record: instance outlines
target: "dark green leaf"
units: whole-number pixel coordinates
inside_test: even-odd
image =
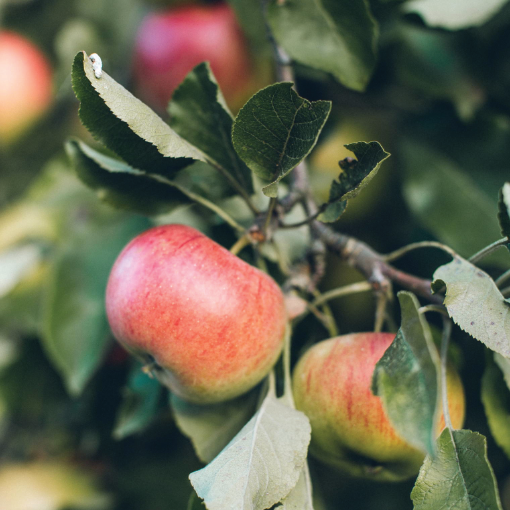
[[[491,356],[488,356],[485,371],[482,379],[481,396],[490,429],[495,441],[510,459],[510,391],[504,379],[502,372]],[[496,352],[493,357],[500,356]]]
[[[308,66],[330,73],[343,85],[358,91],[364,90],[375,65],[376,57],[377,25],[370,12],[368,2],[364,0],[339,1],[334,0],[292,1],[271,0],[268,9],[269,22],[273,33],[277,41],[289,55],[293,59]]]
[[[433,458],[428,455],[421,469],[415,486],[411,494],[415,510],[436,510],[440,509],[451,510],[501,510],[501,504],[499,498],[495,477],[487,456],[486,438],[479,433],[466,430],[453,430],[445,429],[437,441],[437,455]]]
[[[176,172],[196,160],[205,161],[204,157],[199,150],[184,140],[147,106],[135,97],[103,71],[101,78],[96,78],[90,61],[85,52],[79,52],[75,58],[72,71],[72,82],[74,91],[81,103],[79,112],[82,122],[94,136],[134,168],[172,178]]]
[[[482,25],[495,15],[508,0],[488,0],[484,2],[480,2],[480,0],[463,0],[462,6],[456,4],[454,0],[415,0],[406,4],[405,11],[417,13],[423,18],[427,25],[437,27],[453,30],[462,29],[473,26]]]
[[[341,169],[338,181],[333,181],[331,188],[327,207],[323,213],[318,217],[319,220],[325,222],[337,221],[347,206],[347,200],[356,197],[364,187],[368,185],[378,171],[382,162],[390,156],[377,141],[371,142],[358,142],[346,145],[347,149],[354,153],[357,159],[346,158],[338,163]]]
[[[510,183],[506,182],[503,186],[500,191],[499,195],[498,208],[498,217],[501,231],[502,235],[506,237],[510,237]]]
[[[137,363],[132,369],[130,373],[128,382],[123,394],[123,400],[119,409],[113,435],[117,439],[122,439],[130,435],[141,431],[147,427],[155,417],[158,411],[158,403],[162,388],[159,382],[144,372],[141,365]]]
[[[510,390],[510,358],[505,357],[498,353],[494,353],[494,360],[502,372],[506,383],[509,390]]]
[[[497,212],[496,202],[487,196],[474,181],[458,168],[454,162],[447,159],[443,156],[415,143],[406,143],[400,152],[403,159],[405,172],[404,179],[404,197],[411,211],[423,225],[435,235],[439,240],[452,248],[463,256],[470,256],[501,237],[495,216]],[[508,266],[507,254],[502,251],[497,251],[488,260],[504,267]]]
[[[269,393],[259,410],[219,455],[205,468],[190,474],[190,480],[198,495],[204,500],[208,510],[224,510],[228,509],[245,510],[265,510],[285,498],[296,485],[306,461],[307,450],[310,437],[310,424],[304,414],[289,407]]]
[[[233,126],[232,136],[235,149],[241,158],[256,175],[263,179],[273,181],[262,190],[267,196],[277,197],[277,183],[305,158],[314,146],[330,112],[331,103],[327,101],[310,102],[300,97],[292,88],[292,83],[278,83],[264,88],[253,96],[240,111]]]
[[[170,124],[180,136],[200,149],[213,164],[220,166],[248,192],[252,194],[253,188],[251,172],[237,154],[232,144],[232,131],[233,119],[208,63],[201,63],[190,72],[182,83],[174,92],[169,106]]]
[[[393,342],[375,367],[372,384],[372,391],[381,398],[388,417],[399,434],[411,444],[425,453],[433,454],[437,429],[439,398],[439,357],[427,322],[418,311],[419,303],[415,296],[407,291],[398,293],[402,314],[401,326]]]
[[[108,275],[115,259],[125,244],[148,225],[143,218],[132,218],[128,220],[125,216],[115,221],[107,221],[89,226],[86,232],[78,234],[65,246],[61,248],[54,261],[44,302],[43,319],[43,344],[50,359],[62,375],[70,393],[76,395],[80,393],[100,363],[109,341],[109,329],[105,313],[104,296]]]
[[[144,172],[137,170],[123,162],[101,154],[79,140],[71,140],[66,143],[66,149],[80,179],[88,186],[97,191],[100,198],[113,206],[138,212],[149,215],[167,212],[178,205],[189,202],[189,199],[175,188],[157,181],[150,177]]]
[[[255,413],[257,396],[255,391],[236,399],[214,405],[196,405],[185,401],[172,394],[170,401],[176,423],[182,433],[191,439],[193,446],[198,457],[205,463],[211,462],[242,428]]]
[[[446,296],[444,302],[450,316],[459,327],[494,351],[508,357],[510,356],[510,313],[509,301],[505,299],[489,275],[466,260],[456,255],[451,262],[439,267],[434,274],[433,289],[437,290],[446,285]]]

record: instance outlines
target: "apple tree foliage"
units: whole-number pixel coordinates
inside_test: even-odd
[[[70,3],[52,0],[50,7],[0,4],[7,27],[23,29],[55,54],[55,77],[63,92],[53,112],[18,146],[1,151],[0,276],[0,424],[0,462],[53,456],[90,466],[110,494],[93,508],[152,510],[169,508],[322,510],[331,508],[510,509],[510,326],[507,319],[510,295],[510,104],[507,91],[510,84],[510,6],[507,1],[403,0],[230,0],[255,54],[267,65],[275,65],[276,75],[233,115],[207,62],[195,66],[175,92],[163,119],[129,91],[129,43],[146,6],[141,0]],[[189,223],[269,273],[281,284],[289,303],[290,327],[283,358],[263,384],[231,402],[201,406],[187,403],[166,390],[112,341],[104,309],[104,292],[110,267],[125,243],[152,225],[173,222]],[[416,480],[387,486],[352,480],[306,457],[311,434],[309,420],[293,406],[290,369],[301,352],[315,342],[344,332],[375,329],[395,332],[397,337],[375,368],[371,391],[379,396],[394,427],[425,459]],[[448,425],[438,438],[437,425],[444,403],[444,370],[447,360],[459,366],[467,393],[467,421],[462,431]],[[97,50],[105,65],[98,79],[87,55]]]

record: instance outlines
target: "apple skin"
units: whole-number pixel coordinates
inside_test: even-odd
[[[35,45],[19,34],[9,31],[0,31],[0,72],[2,77],[0,81],[0,143],[9,144],[21,136],[48,108],[52,101],[52,71],[47,59]]]
[[[371,393],[372,374],[375,366],[395,337],[393,333],[375,333],[371,332],[346,335],[319,342],[310,348],[301,358],[295,368],[293,376],[293,390],[297,409],[305,413],[311,421],[312,433],[310,451],[313,456],[351,476],[381,481],[400,481],[416,475],[424,459],[424,454],[399,437],[386,415],[380,398]],[[452,367],[448,367],[447,382],[450,414],[454,428],[461,428],[464,420],[465,404],[463,387],[459,375]],[[440,417],[437,434],[444,428],[444,416]]]
[[[282,291],[269,276],[243,261],[198,231],[188,226],[173,224],[152,228],[138,236],[125,247],[112,268],[106,291],[106,310],[111,329],[118,341],[134,354],[148,362],[154,361],[154,375],[180,397],[193,403],[206,404],[228,400],[246,392],[262,380],[274,365],[282,349],[287,319]]]
[[[247,44],[232,10],[228,5],[221,3],[210,5],[189,5],[172,8],[147,15],[142,22],[137,32],[134,55],[133,76],[137,93],[145,102],[158,111],[162,112],[166,110],[168,102],[173,92],[191,70],[198,64],[204,61],[208,61],[228,104],[232,106],[240,106],[240,100],[245,97],[254,73],[253,63]]]

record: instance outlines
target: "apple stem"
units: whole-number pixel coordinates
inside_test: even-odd
[[[453,428],[449,412],[447,388],[447,355],[450,336],[451,335],[452,325],[451,321],[447,318],[443,316],[443,330],[441,346],[441,382],[442,404],[445,422],[448,429],[452,430]]]
[[[230,249],[229,251],[234,255],[236,255],[243,249],[251,243],[250,237],[246,233],[238,239]]]

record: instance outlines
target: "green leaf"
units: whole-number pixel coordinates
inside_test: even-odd
[[[498,209],[498,217],[501,231],[502,235],[506,237],[510,237],[510,183],[506,182],[500,190],[499,194]]]
[[[286,498],[282,500],[275,510],[313,510],[312,485],[307,461],[305,465],[302,470],[296,486],[291,491]]]
[[[425,453],[434,454],[435,440],[437,429],[439,398],[439,357],[428,325],[422,314],[418,313],[419,303],[414,294],[407,292],[399,292],[398,296],[402,313],[402,324],[393,342],[376,365],[373,376],[372,387],[373,393],[380,396],[385,410],[391,422],[399,434],[411,444]]]
[[[156,114],[103,71],[101,78],[96,78],[90,61],[84,51],[75,56],[72,72],[72,83],[74,91],[81,103],[79,112],[80,118],[87,129],[99,140],[134,168],[172,178],[177,171],[189,165],[196,160],[205,161],[204,155],[176,133]]]
[[[438,27],[453,30],[462,29],[483,24],[496,14],[508,0],[487,0],[483,2],[479,0],[463,0],[462,5],[459,5],[456,0],[412,0],[405,5],[405,10],[408,12],[418,13],[429,26]]]
[[[356,197],[364,187],[366,187],[377,173],[382,162],[390,156],[377,141],[370,142],[358,142],[346,145],[347,149],[354,153],[357,159],[346,158],[338,163],[342,170],[337,181],[333,181],[331,188],[327,207],[324,212],[319,215],[318,220],[325,222],[333,222],[339,219],[347,205],[347,200]]]
[[[407,142],[400,151],[404,165],[404,197],[411,211],[422,225],[430,231],[442,242],[452,248],[463,256],[468,257],[501,237],[495,217],[497,210],[496,203],[485,194],[476,183],[451,161],[443,156],[415,143]],[[507,255],[503,250],[493,254],[488,260],[506,268],[508,264]]]
[[[433,290],[438,290],[446,284],[446,295],[444,302],[450,316],[459,327],[494,351],[499,353],[506,357],[510,357],[510,313],[509,301],[505,299],[490,276],[483,271],[459,256],[455,256],[451,262],[440,267],[434,272]]]
[[[200,149],[214,166],[219,166],[244,188],[249,193],[253,193],[253,186],[251,172],[237,154],[232,143],[232,131],[233,119],[208,63],[202,63],[195,67],[186,77],[179,87],[174,92],[169,106],[170,124],[179,135]]]
[[[158,381],[142,371],[142,364],[136,363],[130,372],[128,382],[123,394],[123,399],[118,412],[113,435],[116,439],[122,439],[132,434],[142,431],[148,426],[158,413],[158,405],[162,388]]]
[[[86,232],[77,234],[67,245],[59,249],[53,264],[44,302],[42,340],[48,356],[63,377],[68,390],[73,395],[78,395],[82,390],[101,362],[110,338],[104,303],[104,294],[109,273],[115,259],[126,243],[149,225],[143,218],[132,218],[128,220],[123,216],[115,221],[107,221],[88,226]]]
[[[501,370],[492,358],[488,356],[485,370],[482,379],[481,392],[481,396],[488,422],[489,427],[496,442],[510,459],[510,392]],[[500,355],[494,352],[494,359]]]
[[[34,243],[18,245],[11,248],[0,252],[0,298],[4,297],[20,283],[24,277],[40,263],[42,258],[41,248]]]
[[[498,353],[494,353],[494,360],[500,369],[503,373],[505,382],[506,382],[508,388],[510,389],[510,359],[506,357],[505,357]]]
[[[267,196],[277,197],[277,183],[305,158],[314,146],[332,107],[330,101],[321,101],[311,102],[300,97],[292,88],[292,83],[279,83],[269,86],[256,93],[243,107],[235,120],[232,133],[234,147],[241,158],[256,175],[263,179],[273,181],[262,190]]]
[[[415,486],[411,494],[415,510],[436,510],[440,509],[471,510],[477,509],[490,510],[502,510],[493,471],[487,457],[486,438],[481,434],[467,430],[453,430],[445,429],[439,438],[437,444],[437,455],[433,458],[428,455],[421,469]]]
[[[256,392],[251,392],[236,399],[214,405],[196,405],[185,401],[172,394],[170,400],[176,424],[184,435],[190,438],[198,458],[205,463],[211,462],[242,428],[253,415],[255,411],[257,396]]]
[[[269,23],[275,38],[291,58],[302,64],[330,73],[342,84],[357,91],[364,91],[375,65],[378,30],[377,25],[370,12],[368,2],[364,0],[352,0],[348,1],[328,0],[293,1],[271,0],[268,7]]]
[[[265,510],[285,498],[296,485],[306,461],[307,449],[310,438],[310,423],[304,414],[289,407],[269,393],[259,410],[219,455],[205,468],[190,474],[190,480],[197,493],[204,500],[208,510]]]
[[[144,172],[136,169],[119,160],[109,157],[91,148],[80,140],[69,140],[66,144],[66,150],[80,179],[88,186],[96,191],[101,199],[116,207],[130,210],[149,215],[164,213],[184,203],[189,203],[189,199],[182,194],[179,190],[166,184],[156,181]]]

